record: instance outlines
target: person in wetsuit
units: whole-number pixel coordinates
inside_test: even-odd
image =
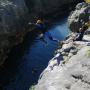
[[[47,41],[45,40],[45,36],[47,36],[50,40],[58,42],[59,40],[56,39],[52,37],[52,36],[47,30],[47,26],[45,24],[44,20],[40,18],[40,19],[37,20],[36,23],[32,24],[35,25],[37,32],[38,30],[39,35],[39,39],[46,43],[47,45]],[[28,23],[31,24],[33,23]]]
[[[86,23],[82,26],[83,27],[79,29],[79,33],[77,35],[75,39],[75,41],[82,41],[85,31],[88,29],[89,25],[90,24]]]

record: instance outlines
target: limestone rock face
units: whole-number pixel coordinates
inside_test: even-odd
[[[88,4],[84,2],[83,3],[79,3],[76,7],[76,10],[71,12],[71,13],[68,19],[68,22],[70,30],[75,32],[78,31],[79,28],[86,22],[90,20],[90,4]]]
[[[28,12],[28,10],[25,4],[24,0],[0,0],[0,65],[3,64],[4,60],[7,58],[6,54],[8,53],[10,48],[15,45],[16,45],[22,41],[24,35],[25,29],[24,30],[25,21],[25,17]]]
[[[64,46],[65,48],[62,47],[52,60],[51,59],[47,67],[42,73],[40,76],[38,83],[35,87],[35,90],[90,90],[90,77],[89,79],[90,73],[90,33],[89,35],[85,35],[83,39],[84,40],[88,40],[86,41],[75,41],[72,43],[74,44],[69,47],[70,50],[68,52],[65,50],[69,48],[66,46]],[[71,43],[70,41],[69,43]],[[68,43],[67,45],[69,45]],[[73,48],[70,48],[71,47]]]

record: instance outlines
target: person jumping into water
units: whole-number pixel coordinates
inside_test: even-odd
[[[47,44],[47,40],[46,42],[45,37],[46,35],[50,40],[58,42],[59,40],[56,39],[52,37],[52,35],[48,32],[43,19],[41,18],[37,20],[36,23],[29,23],[31,26],[32,24],[36,26],[36,28],[38,31],[39,35],[39,39],[40,39]]]

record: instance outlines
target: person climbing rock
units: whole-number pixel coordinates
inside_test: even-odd
[[[82,26],[83,27],[79,29],[79,33],[77,33],[76,38],[73,40],[77,41],[81,41],[83,38],[85,31],[88,29],[89,25],[90,24],[86,23]]]
[[[81,28],[80,28],[78,33],[77,34],[75,39],[73,40],[76,41],[82,41],[83,37],[85,31]]]
[[[58,43],[62,46],[64,44],[68,44],[69,42],[78,41],[82,41],[85,31],[90,27],[90,22],[85,23],[81,28],[78,28],[80,29],[76,32],[78,33],[72,33],[65,39],[67,40],[61,41]]]

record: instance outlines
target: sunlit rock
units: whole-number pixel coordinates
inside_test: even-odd
[[[76,7],[76,10],[72,12],[68,19],[68,24],[71,31],[77,32],[78,31],[80,27],[82,27],[84,23],[89,21],[90,17],[90,4],[86,4],[84,1],[83,3],[79,3]]]

